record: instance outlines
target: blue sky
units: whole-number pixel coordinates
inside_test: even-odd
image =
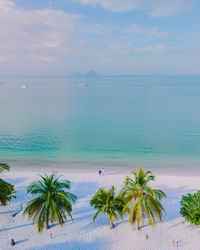
[[[67,75],[77,71],[84,73],[90,70],[94,70],[101,74],[193,74],[200,74],[200,1],[195,0],[99,0],[8,0],[0,0],[0,75]]]

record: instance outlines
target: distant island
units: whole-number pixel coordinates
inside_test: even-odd
[[[78,71],[73,73],[72,76],[75,77],[97,77],[98,76],[97,72],[96,72],[92,70],[90,71],[89,71],[86,73],[82,74],[82,73]]]

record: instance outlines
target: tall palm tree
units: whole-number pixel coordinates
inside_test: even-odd
[[[98,190],[98,192],[94,195],[90,201],[90,205],[94,207],[97,211],[93,217],[93,222],[101,211],[103,216],[106,213],[108,215],[111,228],[112,230],[114,227],[113,220],[117,220],[118,213],[123,221],[122,212],[123,207],[122,207],[120,202],[122,202],[120,199],[120,197],[115,197],[115,189],[113,185],[108,191],[102,188]]]
[[[162,222],[163,212],[166,214],[164,209],[160,201],[167,196],[165,194],[162,190],[154,189],[149,186],[149,182],[154,180],[156,176],[153,176],[151,171],[144,171],[143,169],[139,169],[138,172],[132,171],[131,173],[135,176],[134,180],[127,176],[124,181],[125,185],[121,192],[121,194],[124,199],[126,203],[124,207],[123,212],[129,212],[129,223],[137,223],[139,229],[140,229],[140,225],[146,216],[150,225],[156,225],[156,217]]]
[[[12,198],[15,198],[14,193],[16,193],[15,188],[14,190],[14,185],[11,184],[7,182],[0,178],[0,205],[1,205],[5,206]],[[4,163],[0,163],[0,173],[1,173],[5,170],[9,170],[10,168],[10,166],[9,165]]]
[[[28,214],[28,217],[32,219],[34,223],[37,222],[37,228],[40,233],[43,229],[46,223],[46,229],[49,229],[49,222],[53,223],[58,221],[60,225],[64,224],[66,217],[66,213],[73,220],[71,213],[72,209],[71,200],[72,202],[76,201],[77,197],[73,194],[65,190],[70,190],[70,181],[66,180],[59,180],[60,176],[58,176],[54,173],[49,176],[46,173],[44,176],[40,176],[42,180],[38,180],[29,185],[27,189],[27,192],[33,195],[37,195],[37,197],[29,202],[25,210],[24,209],[24,214]]]

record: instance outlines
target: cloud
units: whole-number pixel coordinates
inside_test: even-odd
[[[112,50],[116,50],[127,49],[131,46],[127,43],[123,43],[119,42],[120,43],[115,43],[109,46],[109,48]]]
[[[158,38],[163,37],[168,35],[168,32],[165,32],[160,30],[156,27],[148,28],[141,26],[135,23],[134,22],[131,26],[127,27],[122,30],[124,33],[133,34],[146,34],[150,36]]]
[[[180,66],[184,61],[195,59],[193,63],[187,65],[193,73],[194,69],[198,72],[197,66],[199,61],[199,51],[191,51],[194,41],[194,36],[196,45],[198,41],[198,33],[192,30],[188,33],[188,26],[184,33],[174,33],[174,27],[170,30],[172,22],[164,26],[169,29],[169,34],[158,27],[152,27],[151,23],[141,24],[133,23],[126,26],[115,19],[123,16],[114,14],[108,15],[111,21],[105,24],[105,20],[96,24],[92,16],[88,13],[88,18],[80,15],[72,14],[56,9],[27,10],[19,7],[15,4],[15,0],[0,0],[0,74],[25,74],[38,75],[63,74],[67,75],[74,71],[88,71],[91,69],[104,74],[145,73],[154,73],[159,67],[162,72],[166,72],[170,67],[172,72],[176,71],[174,60],[178,63],[178,57],[180,60]],[[142,1],[136,0],[93,0],[75,0],[94,6],[101,6],[108,10],[115,11],[143,11],[146,15],[150,15],[156,17],[163,16],[184,11],[186,5],[190,7],[193,1],[166,0],[146,0]],[[169,41],[174,44],[172,48],[166,45]],[[178,50],[178,46],[182,46],[182,51]],[[187,54],[185,46],[189,46]],[[156,38],[162,38],[158,42]],[[169,35],[168,39],[164,38]]]
[[[124,67],[129,69],[130,68],[139,68],[143,67],[142,68],[146,66],[147,64],[147,60],[145,59],[140,59],[132,58],[130,59],[129,59],[127,63],[124,64]]]
[[[82,32],[86,33],[90,33],[94,35],[94,34],[101,35],[105,34],[105,33],[109,32],[108,28],[104,25],[100,24],[92,24],[85,26]]]
[[[12,59],[6,56],[0,56],[0,63],[5,63],[10,61]]]
[[[47,63],[51,63],[56,61],[56,58],[55,57],[41,56],[37,56],[33,57],[33,60],[37,62]]]
[[[43,45],[44,47],[51,48],[55,48],[59,47],[59,44],[63,41],[47,41],[49,42],[45,42]]]
[[[94,65],[108,63],[110,60],[107,58],[102,58],[98,59],[94,61],[88,62],[91,64],[89,65]]]
[[[150,14],[150,16],[155,17],[163,17],[180,13],[184,12],[193,7],[193,3],[197,1],[194,0],[176,0],[172,1],[164,1],[162,5],[158,5],[155,9],[154,8]]]
[[[170,47],[163,44],[157,44],[159,45],[155,45],[154,44],[153,49],[166,49],[170,48]]]
[[[144,11],[148,13],[150,16],[155,17],[160,17],[167,16],[179,13],[186,11],[193,6],[193,3],[197,1],[193,0],[72,0],[75,2],[79,2],[83,4],[90,5],[93,7],[100,6],[109,11],[116,12],[140,11]]]
[[[143,52],[154,51],[169,49],[170,47],[163,44],[157,44],[159,45],[150,46],[142,48],[134,48],[134,51],[139,52]]]
[[[123,32],[127,33],[134,34],[144,33],[145,31],[145,29],[144,28],[140,26],[135,23],[134,22],[131,26],[124,29]]]
[[[59,57],[62,49],[66,47],[70,38],[74,36],[74,28],[79,21],[81,17],[77,15],[70,14],[60,10],[49,9],[37,10],[27,10],[17,7],[13,0],[0,0],[0,46],[2,53],[0,59],[1,64],[8,60],[11,60],[11,66],[19,67],[20,63],[22,63],[21,68],[25,64],[30,66],[36,62],[44,62],[50,64],[56,62],[56,57]],[[12,56],[12,60],[8,59]]]
[[[152,27],[154,28],[147,29],[147,33],[151,36],[158,38],[163,37],[168,35],[168,32],[159,30],[157,27]]]
[[[121,42],[117,42],[119,43],[114,43],[109,46],[108,45],[108,49],[110,49],[112,51],[119,52],[117,53],[123,54],[127,54],[129,52],[130,48],[131,47],[129,43]]]
[[[149,47],[139,48],[134,48],[135,51],[140,52],[145,52],[153,50],[153,47],[151,46],[147,46]]]

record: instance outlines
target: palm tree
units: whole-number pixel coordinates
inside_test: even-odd
[[[49,222],[53,223],[58,221],[60,225],[64,224],[66,217],[66,213],[73,220],[71,213],[72,209],[71,201],[74,202],[78,198],[73,194],[65,190],[70,190],[70,181],[66,180],[59,181],[60,176],[58,176],[54,173],[49,176],[46,173],[44,176],[40,176],[42,180],[38,180],[29,185],[27,189],[27,192],[33,195],[37,195],[37,197],[29,202],[25,210],[24,209],[24,214],[28,214],[28,217],[33,219],[33,223],[37,222],[37,228],[40,233],[43,229],[46,223],[46,229],[49,229]]]
[[[98,210],[93,217],[93,222],[101,211],[103,216],[106,213],[108,215],[111,228],[112,230],[114,227],[113,220],[117,220],[118,213],[123,221],[122,212],[123,207],[122,207],[120,202],[122,202],[120,199],[120,197],[115,197],[115,189],[113,185],[108,191],[102,188],[98,190],[98,192],[94,195],[90,201],[90,205],[94,207],[94,208]]]
[[[144,218],[147,217],[150,225],[156,225],[156,217],[162,222],[163,212],[166,213],[160,201],[161,200],[166,197],[165,193],[161,190],[151,188],[149,185],[149,181],[154,181],[155,177],[152,175],[151,171],[144,171],[143,169],[139,169],[138,172],[132,171],[131,173],[135,176],[134,180],[127,176],[124,181],[125,185],[121,192],[121,194],[126,203],[123,209],[123,212],[129,212],[129,222],[135,224],[137,221],[138,229],[140,229],[140,225],[143,220],[144,223]]]
[[[9,171],[10,170],[10,166],[8,164],[4,163],[0,163],[0,172],[1,174],[4,170],[8,170]]]
[[[0,205],[4,206],[8,204],[7,203],[13,198],[17,198],[12,194],[16,193],[15,188],[14,190],[14,185],[12,185],[9,183],[1,179],[0,180]]]
[[[13,198],[14,198],[16,197],[12,194],[16,193],[15,188],[14,190],[14,185],[12,185],[9,183],[0,178],[0,205],[6,206],[5,205]],[[9,170],[10,168],[10,166],[4,163],[0,163],[0,173],[1,173],[5,170]]]

